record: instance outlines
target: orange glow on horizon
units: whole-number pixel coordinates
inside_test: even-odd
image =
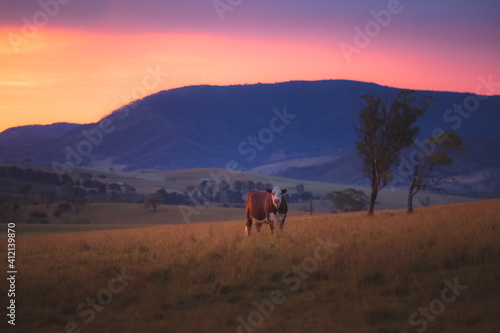
[[[5,37],[0,43],[0,109],[1,115],[0,132],[10,127],[31,124],[47,124],[57,122],[89,123],[97,121],[118,107],[134,100],[161,90],[191,85],[205,84],[218,85],[268,83],[296,80],[348,79],[371,82],[404,88],[435,90],[473,91],[476,77],[482,73],[475,73],[471,70],[455,75],[451,69],[456,64],[448,63],[445,69],[426,65],[429,59],[418,57],[410,51],[406,54],[385,53],[374,46],[363,49],[351,64],[347,64],[335,40],[330,43],[311,39],[281,39],[252,36],[220,35],[189,32],[149,33],[100,33],[77,30],[43,29],[16,53]],[[149,80],[144,84],[147,76],[154,70],[162,73],[160,80]],[[0,34],[5,35],[16,29],[3,28]],[[408,61],[413,62],[415,66],[408,66]]]

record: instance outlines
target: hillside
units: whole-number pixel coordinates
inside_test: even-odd
[[[92,332],[394,332],[424,330],[428,332],[495,332],[500,324],[500,275],[500,200],[420,208],[409,217],[403,210],[379,211],[373,219],[362,213],[292,217],[287,220],[284,232],[271,237],[268,227],[246,239],[240,221],[152,227],[148,228],[40,236],[20,237],[16,240],[18,277],[16,295],[18,318],[16,328],[19,332],[61,332],[65,326]],[[6,247],[0,247],[0,257],[6,257]],[[7,325],[4,319],[0,324],[1,329]]]
[[[82,125],[79,124],[63,123],[56,123],[49,125],[33,125],[16,127],[10,128],[0,133],[0,147],[4,147],[13,146],[17,148],[38,145],[38,146],[45,142],[52,142],[56,139],[60,138],[69,132],[78,128]]]
[[[29,146],[18,145],[10,139],[9,130],[0,134],[0,154],[4,161],[20,164],[28,158],[36,165],[69,166],[63,172],[75,165],[104,169],[111,167],[122,170],[155,169],[168,171],[194,168],[231,167],[247,170],[277,162],[289,164],[275,175],[353,185],[367,185],[352,154],[356,137],[353,128],[362,105],[361,94],[386,94],[391,88],[369,83],[339,80],[305,82],[298,81],[269,84],[222,86],[193,86],[158,92],[117,110],[97,123],[83,125],[50,141],[32,142]],[[456,113],[452,109],[468,100],[469,94],[441,92],[419,91],[418,97],[432,96],[437,99],[419,122],[420,128],[419,140],[425,139],[437,128],[455,130],[472,149],[456,162],[461,168],[452,169],[452,177],[469,177],[473,174],[482,174],[490,187],[486,190],[494,196],[500,193],[499,174],[491,171],[500,169],[500,158],[490,152],[500,147],[500,117],[497,111],[500,104],[500,96],[482,98],[475,112]],[[474,182],[458,189],[462,193],[483,192],[484,184]],[[294,164],[294,160],[315,158],[315,163],[306,167]],[[317,157],[333,156],[335,160],[322,163]]]

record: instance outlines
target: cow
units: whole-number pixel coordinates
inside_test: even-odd
[[[255,221],[258,233],[259,232],[263,223],[266,223],[270,225],[272,235],[274,231],[274,222],[276,222],[282,231],[286,217],[286,215],[288,210],[286,201],[283,195],[288,190],[284,189],[280,189],[277,185],[272,190],[268,188],[266,192],[253,190],[249,192],[246,198],[246,224],[245,231],[247,236],[249,237],[253,221]]]

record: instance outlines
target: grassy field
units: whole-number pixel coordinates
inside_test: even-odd
[[[151,208],[146,209],[143,204],[113,203],[88,203],[82,210],[78,218],[73,211],[65,213],[59,219],[53,216],[55,205],[48,207],[44,205],[38,205],[28,206],[27,210],[21,209],[19,220],[23,222],[17,224],[18,237],[42,234],[62,233],[114,229],[151,227],[156,225],[179,224],[185,224],[211,222],[233,221],[238,220],[243,224],[245,220],[245,208],[203,207],[182,206],[170,205],[160,205],[155,213]],[[49,224],[32,223],[24,223],[29,220],[29,214],[33,211],[46,212]],[[296,216],[306,214],[299,211],[290,211],[288,216]]]
[[[146,209],[143,204],[113,203],[89,203],[82,210],[77,220],[74,211],[65,213],[59,219],[53,216],[55,205],[48,207],[43,205],[29,206],[27,210],[21,209],[20,221],[28,221],[30,211],[45,212],[48,216],[49,224],[36,224],[18,223],[18,230],[21,236],[35,234],[68,232],[141,227],[155,225],[229,221],[238,219],[245,220],[245,208],[199,207],[190,207],[170,205],[160,205],[155,213],[152,209]]]
[[[0,326],[3,332],[75,332],[150,332],[424,332],[498,332],[500,320],[500,199],[478,202],[419,208],[410,216],[402,210],[377,211],[375,218],[367,218],[365,212],[333,215],[298,216],[287,219],[284,232],[272,236],[266,225],[259,234],[254,230],[250,238],[244,237],[244,221],[155,226],[143,228],[18,237],[16,244],[17,263],[16,301],[18,305],[16,327],[7,329],[5,314]],[[6,258],[6,243],[4,237],[0,241],[0,258]],[[1,283],[0,294],[5,309],[6,283]]]

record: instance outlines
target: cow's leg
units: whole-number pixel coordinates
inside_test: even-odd
[[[260,233],[260,230],[262,226],[262,223],[256,222],[257,231]]]
[[[247,237],[251,234],[250,233],[252,225],[252,218],[248,216],[247,217],[247,218],[245,230]]]
[[[283,230],[284,226],[285,218],[286,220],[286,216],[285,214],[282,218],[281,222],[280,220],[280,224],[279,227],[280,225],[280,230]]]
[[[272,236],[274,232],[274,223],[275,222],[271,221],[269,223],[271,231]]]

